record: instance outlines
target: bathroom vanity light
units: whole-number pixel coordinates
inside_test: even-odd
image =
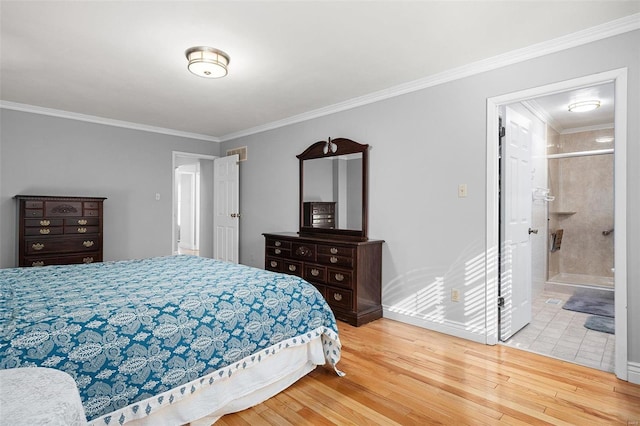
[[[568,109],[570,112],[585,112],[594,110],[600,107],[600,100],[589,100],[587,101],[583,101],[569,104]]]
[[[188,68],[190,72],[201,77],[208,78],[220,78],[227,75],[227,67],[230,61],[230,59],[228,55],[220,50],[211,47],[203,46],[196,46],[186,50],[185,54],[188,60]]]

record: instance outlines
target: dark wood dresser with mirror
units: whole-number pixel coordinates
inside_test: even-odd
[[[355,326],[359,326],[382,317],[381,288],[382,240],[372,240],[367,238],[368,196],[368,145],[343,138],[316,142],[298,156],[299,162],[300,195],[299,212],[300,224],[298,232],[285,232],[265,233],[265,269],[299,276],[313,284],[325,298],[338,319]]]
[[[103,203],[106,198],[102,197],[75,197],[16,195],[18,220],[18,266],[39,266],[101,262],[103,258]]]

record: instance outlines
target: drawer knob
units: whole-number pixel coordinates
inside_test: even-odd
[[[311,275],[315,277],[317,277],[320,273],[320,271],[319,270],[314,268],[314,269],[311,270]]]
[[[332,254],[336,254],[338,253],[338,249],[334,247],[330,248],[330,253]]]
[[[271,267],[277,267],[278,263],[275,261],[271,261],[270,264]]]
[[[37,251],[41,250],[45,247],[44,244],[40,243],[34,243],[33,245],[32,243],[32,248]]]
[[[50,221],[48,220],[41,220],[40,223],[41,226],[48,226],[50,225]]]
[[[83,242],[83,246],[84,246],[88,248],[93,246],[94,244],[94,242],[92,241],[85,241]]]
[[[334,293],[333,296],[334,300],[339,301],[341,301],[343,297],[342,296],[340,293]]]
[[[298,269],[297,268],[295,265],[289,265],[288,267],[289,271],[294,272]]]
[[[279,241],[275,241],[274,245],[277,247],[280,247],[281,246],[281,242]]]
[[[338,262],[338,258],[334,256],[333,255],[330,259],[331,264],[332,263],[336,263]]]
[[[77,228],[77,232],[80,233],[85,233],[87,232],[87,228],[83,227],[79,227],[81,228]]]
[[[338,273],[334,275],[336,276],[335,277],[336,281],[341,282],[344,280],[344,275]]]
[[[81,225],[87,225],[88,221],[85,219],[80,219],[79,221],[78,219],[78,224]]]
[[[33,263],[32,261],[32,266],[35,267],[39,267],[44,266],[44,261],[34,261]]]
[[[93,257],[86,257],[84,258],[83,259],[83,263],[88,264],[93,262],[94,261]]]
[[[49,234],[50,233],[50,229],[48,228],[42,228],[39,230],[40,234],[45,235]]]
[[[281,254],[281,250],[279,249],[275,249],[274,252],[276,254]]]

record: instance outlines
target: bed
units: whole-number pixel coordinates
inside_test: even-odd
[[[173,425],[188,423],[206,416],[214,418],[255,405],[284,389],[319,365],[326,363],[339,374],[340,342],[334,316],[322,296],[312,285],[297,277],[195,256],[179,255],[139,260],[30,268],[0,269],[0,368],[43,367],[61,370],[75,378],[87,419],[92,425],[133,424]]]

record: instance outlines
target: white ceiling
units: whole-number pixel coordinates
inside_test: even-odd
[[[237,133],[435,75],[468,64],[596,26],[640,11],[639,1],[381,1],[375,2],[353,1],[224,2],[204,1],[1,1],[0,100],[175,130],[224,139]],[[231,57],[228,77],[215,80],[199,78],[187,72],[184,51],[194,45],[208,45],[226,51]]]

